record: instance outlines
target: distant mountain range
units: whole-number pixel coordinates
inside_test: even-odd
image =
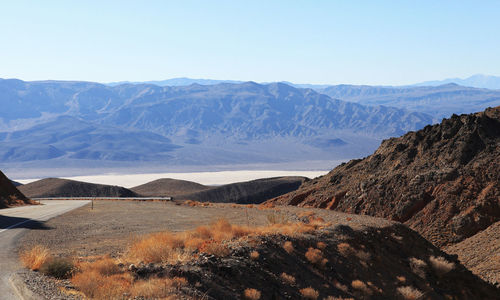
[[[180,165],[201,165],[285,162],[293,161],[342,159],[365,155],[374,149],[383,138],[402,134],[410,130],[418,129],[433,122],[433,117],[428,114],[383,106],[369,106],[338,100],[310,89],[298,89],[282,83],[274,83],[265,85],[249,82],[237,84],[229,83],[167,87],[143,84],[138,85],[126,84],[113,87],[91,82],[72,82],[50,81],[28,82],[12,79],[0,81],[0,159],[2,163],[17,162],[42,162],[49,166],[67,165],[70,160],[73,166],[88,165],[88,161],[100,161],[131,162],[138,161]]]
[[[496,76],[485,75],[477,74],[464,79],[458,78],[451,78],[442,80],[432,81],[428,81],[416,84],[414,86],[436,86],[450,83],[454,83],[459,85],[471,87],[493,89],[500,89],[500,77]]]

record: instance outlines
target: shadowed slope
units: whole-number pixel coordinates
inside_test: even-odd
[[[30,204],[29,199],[24,196],[14,185],[0,170],[0,208],[5,208],[11,206],[21,205],[26,204]]]

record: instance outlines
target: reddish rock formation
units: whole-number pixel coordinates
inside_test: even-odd
[[[383,217],[403,222],[419,232],[426,238],[439,246],[458,242],[486,228],[493,223],[500,220],[500,106],[479,113],[459,116],[455,115],[438,125],[428,126],[418,132],[410,132],[401,137],[385,140],[374,154],[363,159],[353,160],[337,167],[326,175],[304,183],[298,190],[267,201],[276,204],[322,207],[346,212]]]

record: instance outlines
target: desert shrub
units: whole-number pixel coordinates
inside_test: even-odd
[[[36,245],[30,249],[22,252],[20,256],[21,261],[24,266],[32,270],[39,270],[42,265],[51,258],[51,256],[48,248],[40,245]]]
[[[311,287],[306,287],[308,288],[300,289],[300,291],[301,295],[306,299],[317,299],[319,296],[319,292],[317,291]]]
[[[118,266],[112,258],[106,256],[98,259],[92,262],[82,262],[78,264],[78,268],[83,271],[92,270],[96,271],[100,274],[106,276],[117,274],[121,272],[120,268]]]
[[[364,294],[366,295],[370,295],[372,294],[372,290],[363,282],[359,280],[354,280],[353,282],[352,280],[351,286],[355,289],[360,291]]]
[[[341,243],[337,245],[337,249],[338,251],[342,256],[346,257],[354,253],[354,249],[347,243]]]
[[[295,284],[295,277],[286,273],[283,272],[280,276],[283,281],[289,284]]]
[[[364,262],[368,261],[371,257],[371,254],[365,251],[359,250],[357,252],[356,250],[355,256],[359,258],[360,260]]]
[[[397,281],[402,283],[406,282],[406,277],[404,276],[398,276],[396,277]]]
[[[258,259],[260,255],[258,251],[252,251],[250,254],[250,258],[253,260],[257,260]]]
[[[245,299],[253,300],[257,300],[261,298],[261,292],[255,289],[251,288],[244,290],[244,295]]]
[[[449,272],[454,269],[455,265],[453,262],[451,262],[447,261],[444,257],[438,256],[440,257],[430,256],[429,260],[433,268],[439,276],[441,276]]]
[[[228,256],[231,252],[229,248],[225,245],[219,242],[209,242],[211,243],[206,243],[202,248],[201,246],[200,251],[205,253],[214,255],[220,257],[224,257]]]
[[[348,287],[345,285],[335,280],[334,282],[334,286],[338,289],[344,292],[348,292]]]
[[[423,260],[413,257],[411,258],[410,259],[410,267],[412,270],[412,272],[422,278],[425,278],[425,274],[427,266],[427,264]]]
[[[317,245],[316,245],[318,249],[324,250],[326,247],[327,246],[326,243],[319,241],[321,242],[317,242]]]
[[[283,244],[283,248],[287,253],[291,254],[294,250],[294,249],[293,245],[291,241],[287,241]]]
[[[314,264],[318,265],[323,266],[329,261],[323,257],[323,254],[321,250],[310,247],[306,253],[305,254],[305,258],[306,256],[307,260]]]
[[[74,265],[72,261],[68,259],[64,258],[53,258],[46,261],[40,268],[40,272],[48,276],[51,276],[56,278],[61,279],[69,278],[74,269]]]
[[[405,286],[403,287],[398,287],[397,290],[402,296],[405,300],[413,300],[420,299],[423,295],[423,293],[421,291],[410,286]]]

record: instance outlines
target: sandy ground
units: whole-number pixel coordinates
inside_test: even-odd
[[[319,209],[308,209],[293,207],[281,207],[277,210],[261,210],[257,208],[233,207],[229,204],[216,204],[210,207],[192,207],[173,203],[125,201],[95,201],[93,211],[90,204],[49,221],[45,224],[48,229],[44,230],[33,230],[24,235],[19,242],[19,247],[23,248],[38,244],[47,245],[55,255],[75,255],[79,256],[100,255],[110,253],[114,256],[124,252],[128,246],[139,236],[149,233],[167,230],[174,231],[182,231],[208,224],[220,218],[225,218],[234,224],[249,225],[268,225],[267,216],[271,214],[279,214],[292,221],[297,219],[297,214],[306,210],[311,210],[329,222],[336,224],[346,224],[354,228],[366,225],[380,227],[389,226],[391,222],[377,218],[353,215]]]

